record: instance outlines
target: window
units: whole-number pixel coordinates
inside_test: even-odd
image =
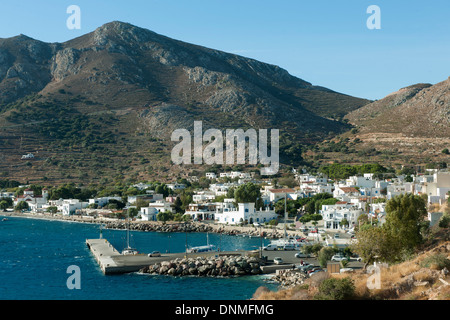
[[[246,207],[245,212],[249,212],[248,207],[247,209]]]

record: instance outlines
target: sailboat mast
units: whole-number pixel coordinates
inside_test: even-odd
[[[286,227],[287,219],[287,215],[286,200],[287,196],[285,192],[285,210],[284,225],[284,237],[286,241],[287,234]]]

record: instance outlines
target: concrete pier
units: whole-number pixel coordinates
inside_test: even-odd
[[[105,239],[87,239],[86,243],[99,265],[104,274],[109,274],[133,272],[139,271],[140,269],[153,263],[154,263],[153,259],[144,254],[132,255],[122,255]]]
[[[182,258],[186,257],[186,253],[167,253],[163,254],[159,257],[150,257],[146,254],[128,255],[123,255],[119,252],[105,239],[87,239],[86,244],[94,256],[104,274],[118,274],[136,272],[147,266],[165,261],[169,261],[178,258]],[[245,255],[249,253],[248,251],[234,251],[230,252],[215,252],[193,253],[188,253],[187,256],[193,258],[200,257],[207,257],[225,255]]]

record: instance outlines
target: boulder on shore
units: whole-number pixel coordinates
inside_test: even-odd
[[[214,277],[219,276],[223,277],[232,276],[256,275],[261,273],[259,259],[252,257],[241,257],[237,258],[234,256],[222,256],[218,258],[211,258],[207,259],[201,258],[176,259],[171,261],[167,261],[146,267],[141,269],[140,272],[144,273],[153,274],[177,276],[193,275]]]

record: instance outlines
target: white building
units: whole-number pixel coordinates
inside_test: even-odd
[[[433,182],[427,182],[423,184],[422,188],[422,192],[428,195],[428,203],[436,203],[443,204],[446,198],[447,193],[450,191],[450,172],[435,172],[433,175]]]
[[[443,215],[443,213],[441,212],[428,212],[428,219],[430,222],[430,227],[431,227],[437,224]]]
[[[97,198],[89,199],[89,205],[92,204],[97,204],[99,208],[104,206],[109,203],[109,200],[113,200],[122,201],[122,198],[117,196],[113,197],[101,197]]]
[[[186,188],[186,185],[185,184],[175,183],[173,184],[167,184],[167,187],[170,189],[174,191],[177,190],[182,190]]]
[[[61,210],[62,214],[66,216],[75,214],[77,210],[81,210],[87,208],[89,204],[88,202],[81,202],[80,200],[76,199],[64,199],[62,205]]]
[[[363,176],[353,176],[349,177],[346,181],[346,186],[351,187],[358,187],[371,188],[375,187],[375,182],[372,178],[373,174],[366,174]]]
[[[211,179],[216,179],[217,177],[217,175],[213,172],[207,172],[206,174],[206,178]]]
[[[216,209],[216,204],[214,203],[195,203],[193,204],[189,204],[188,208],[185,213],[186,215],[190,215],[193,221],[201,220],[213,220],[215,219]]]
[[[297,195],[298,197],[296,190],[295,190],[291,188],[286,188],[282,189],[268,189],[268,195],[271,202],[275,202],[286,197],[286,199],[293,200],[297,200]]]
[[[324,225],[324,229],[329,230],[336,230],[341,229],[340,222],[345,218],[349,223],[350,227],[354,226],[357,222],[359,215],[363,213],[363,210],[359,209],[351,204],[347,203],[339,203],[339,202],[334,205],[323,205],[321,212],[323,219]]]
[[[209,186],[209,190],[213,192],[216,196],[226,195],[229,189],[238,185],[239,184],[233,183],[215,183],[217,184],[212,184]]]
[[[350,198],[360,196],[360,193],[356,188],[352,187],[335,186],[335,190],[333,192],[333,197],[345,201],[349,201]]]
[[[215,199],[216,198],[216,194],[214,192],[210,191],[201,191],[199,192],[198,192],[192,196],[194,202],[197,203],[211,201]]]
[[[171,205],[171,203],[163,201],[157,201],[152,203],[151,204],[150,202],[148,207],[141,207],[139,215],[140,215],[140,219],[146,221],[157,221],[157,214],[161,212],[165,212],[168,211],[173,213],[173,209]]]
[[[274,210],[270,210],[269,208],[258,210],[255,209],[255,203],[239,203],[237,208],[228,208],[232,210],[224,211],[216,214],[216,219],[219,223],[226,224],[239,224],[245,221],[251,224],[254,223],[258,223],[262,224],[270,221],[277,218],[277,215]]]
[[[159,201],[164,199],[163,194],[153,193],[148,193],[150,194],[140,195],[136,195],[128,196],[128,203],[131,204],[135,204],[138,199],[141,200],[151,202]]]
[[[14,205],[15,207],[18,203],[23,201],[27,203],[29,207],[30,211],[35,212],[39,209],[40,209],[45,205],[47,204],[48,196],[48,190],[44,188],[43,190],[42,188],[42,194],[43,195],[39,196],[34,195],[34,193],[32,189],[25,189],[23,195],[19,196],[14,199]]]

